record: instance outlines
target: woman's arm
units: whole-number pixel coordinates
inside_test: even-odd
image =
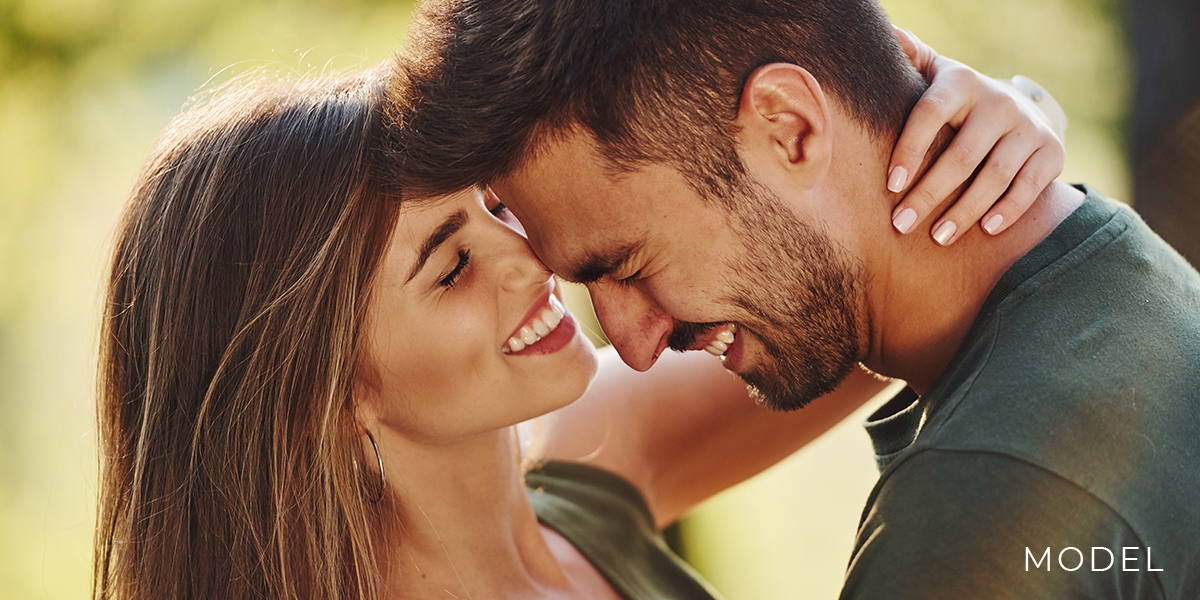
[[[749,397],[744,383],[721,366],[718,360],[705,353],[664,354],[652,370],[640,374],[625,365],[611,348],[601,350],[600,370],[594,383],[579,401],[544,418],[544,458],[586,463],[615,472],[641,489],[659,526],[665,526],[705,499],[764,470],[824,433],[884,388],[887,384],[857,368],[837,390],[792,413],[778,413],[756,405]]]

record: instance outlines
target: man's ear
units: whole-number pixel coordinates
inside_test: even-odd
[[[832,150],[832,117],[824,94],[818,82],[807,70],[791,63],[772,63],[759,68],[750,75],[743,89],[737,123],[739,127],[737,138],[746,163],[755,171],[765,175],[761,168],[780,169],[790,184],[812,187],[824,177],[830,166]]]

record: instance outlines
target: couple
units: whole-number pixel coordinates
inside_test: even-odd
[[[100,411],[104,464],[96,572],[98,597],[713,598],[715,593],[664,548],[656,532],[702,499],[759,471],[815,437],[883,387],[855,363],[911,384],[867,424],[884,474],[868,501],[843,595],[848,598],[1195,597],[1196,476],[1200,277],[1130,214],[1088,189],[1047,182],[1061,166],[1061,150],[1029,112],[1003,109],[1001,122],[981,123],[988,106],[1016,106],[1000,88],[941,58],[931,90],[905,61],[882,11],[871,2],[490,2],[430,2],[412,31],[410,53],[384,71],[277,87],[240,87],[173,122],[143,169],[118,239],[106,309]],[[620,356],[596,356],[561,303],[549,269],[588,285],[604,327]],[[1068,547],[1116,551],[1117,569],[1077,568]],[[513,424],[542,415],[535,447],[521,454]],[[988,160],[964,193],[940,198],[968,178],[984,155]],[[792,413],[767,413],[725,369],[737,372],[760,403]],[[939,134],[940,114],[962,129],[955,137]],[[927,223],[936,242],[908,233]],[[930,57],[908,40],[910,58]]]

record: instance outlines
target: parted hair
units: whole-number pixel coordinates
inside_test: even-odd
[[[406,194],[425,196],[442,194],[510,173],[546,141],[578,128],[593,135],[609,168],[618,173],[649,163],[672,163],[704,196],[723,196],[745,174],[734,144],[734,126],[743,85],[755,68],[774,62],[790,62],[808,69],[849,114],[880,139],[894,140],[925,85],[900,50],[886,14],[875,0],[426,0],[410,30],[408,51],[393,58],[397,68],[388,91],[388,151]]]
[[[380,575],[373,548],[378,540],[378,476],[367,472],[353,415],[352,394],[370,285],[395,222],[395,205],[371,176],[372,148],[377,144],[385,76],[376,71],[353,76],[329,76],[292,83],[240,81],[180,115],[165,131],[141,170],[117,233],[103,313],[99,374],[100,497],[95,547],[95,599],[340,599],[377,597]]]

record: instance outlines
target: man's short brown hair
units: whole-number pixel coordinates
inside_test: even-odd
[[[652,162],[672,163],[702,195],[724,197],[745,173],[734,144],[734,126],[743,84],[756,67],[775,62],[794,63],[810,71],[849,113],[880,139],[893,141],[924,85],[898,47],[887,16],[873,0],[427,0],[410,30],[409,54],[397,57],[389,93],[391,134],[387,145],[397,180],[408,196],[433,196],[494,179],[512,171],[547,139],[581,128],[593,135],[614,173]]]

